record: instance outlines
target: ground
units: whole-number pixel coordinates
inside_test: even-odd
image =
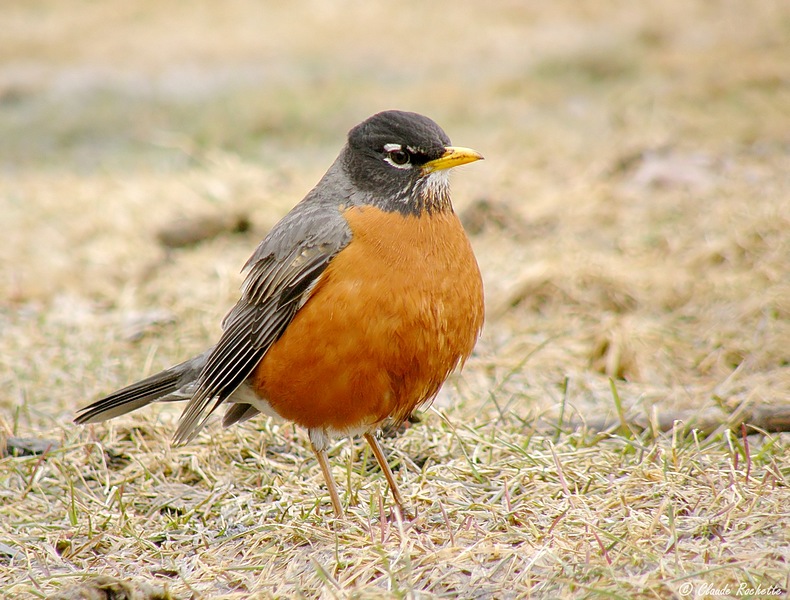
[[[0,460],[0,591],[7,598],[81,597],[102,587],[141,598],[358,597],[568,598],[787,597],[790,550],[790,438],[786,419],[790,395],[790,5],[778,0],[747,3],[671,0],[629,4],[605,1],[467,3],[403,1],[395,4],[252,1],[172,3],[5,1],[0,32],[0,189],[0,438],[9,438],[9,455]],[[179,407],[153,407],[102,425],[79,427],[70,422],[80,405],[200,351],[217,338],[221,317],[236,299],[244,262],[268,228],[310,189],[333,160],[350,126],[387,107],[415,110],[437,119],[457,145],[474,147],[487,158],[453,174],[454,199],[475,247],[486,285],[487,326],[473,356],[416,424],[383,442],[416,520],[399,522],[376,464],[361,441],[338,440],[330,454],[348,517],[336,521],[304,431],[263,417],[225,431],[214,423],[189,447],[170,447]],[[196,230],[197,244],[175,239]]]

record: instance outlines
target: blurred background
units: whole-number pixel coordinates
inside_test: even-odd
[[[41,164],[89,170],[114,166],[176,168],[185,157],[172,147],[178,138],[197,149],[224,148],[252,160],[276,160],[286,146],[304,152],[328,142],[336,145],[338,132],[379,109],[397,106],[432,114],[460,134],[481,128],[485,144],[511,144],[520,151],[521,164],[549,151],[574,154],[582,167],[611,146],[614,136],[630,129],[634,144],[751,144],[786,139],[787,14],[782,2],[763,1],[747,8],[731,2],[652,2],[636,6],[615,2],[499,2],[494,5],[405,2],[389,7],[347,1],[287,3],[238,0],[223,3],[121,2],[4,2],[1,45],[2,163],[6,170]]]

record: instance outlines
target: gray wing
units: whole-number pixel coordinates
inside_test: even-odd
[[[317,198],[314,190],[273,228],[244,267],[247,272],[240,300],[224,319],[222,336],[216,346],[210,350],[197,382],[196,390],[182,414],[179,426],[174,438],[176,443],[186,443],[195,437],[211,414],[225,400],[248,378],[271,346],[281,335],[296,313],[307,300],[313,288],[333,257],[351,241],[351,231],[339,208],[338,200]]]

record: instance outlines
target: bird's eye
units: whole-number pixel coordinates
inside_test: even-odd
[[[388,157],[393,164],[399,166],[405,165],[410,162],[411,158],[409,153],[401,149],[388,152]]]

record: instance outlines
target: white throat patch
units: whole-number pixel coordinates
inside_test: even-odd
[[[448,170],[439,170],[429,173],[425,178],[425,188],[429,194],[435,197],[439,197],[449,192],[449,174]]]

